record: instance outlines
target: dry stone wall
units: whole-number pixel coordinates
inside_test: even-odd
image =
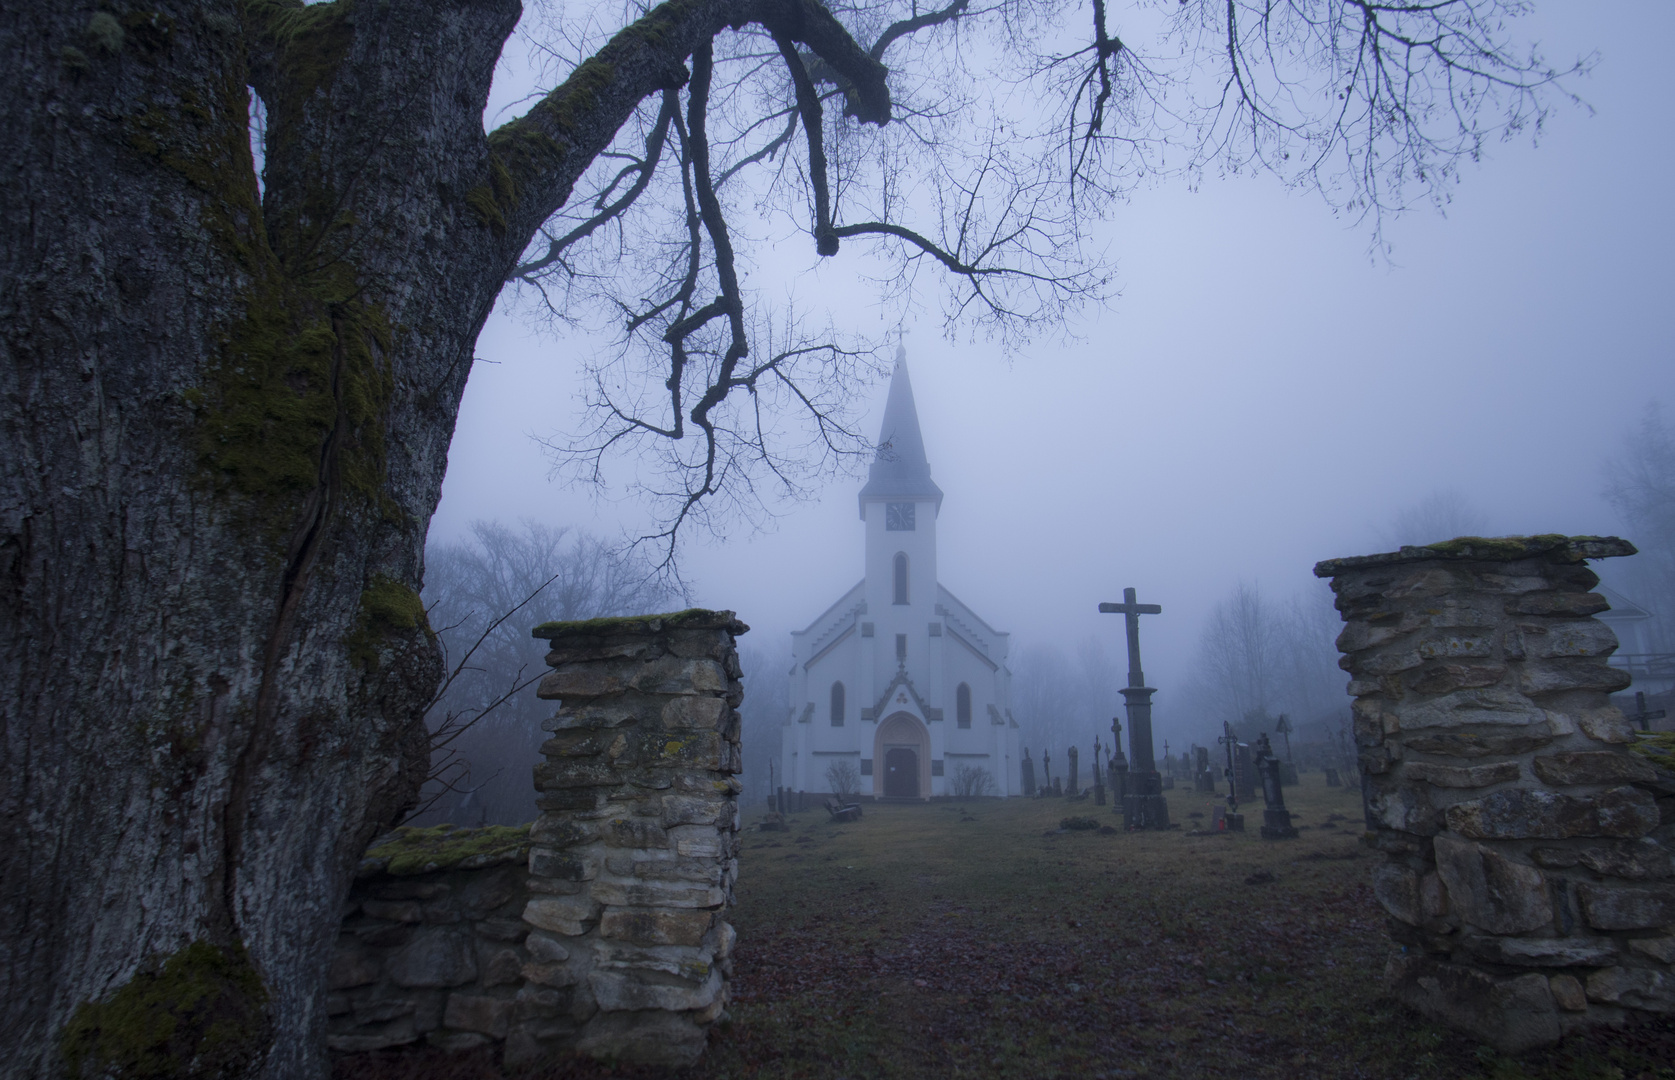
[[[349,905],[331,979],[331,1046],[338,1052],[364,1051],[418,1042],[460,1049],[499,1043],[508,1066],[577,1054],[635,1063],[684,1065],[696,1060],[726,1003],[734,933],[726,920],[737,870],[740,672],[734,638],[749,629],[730,613],[695,610],[666,616],[544,624],[533,632],[551,644],[540,697],[559,700],[535,775],[541,817],[521,830],[407,830],[370,850]]]
[[[1637,736],[1608,698],[1629,680],[1606,661],[1618,644],[1609,628],[1591,616],[1607,608],[1585,560],[1634,553],[1632,545],[1614,538],[1546,536],[1489,540],[1470,538],[1396,553],[1325,561],[1314,572],[1330,579],[1346,626],[1338,642],[1348,672],[1370,842],[1387,855],[1373,883],[1398,947],[1385,972],[1395,995],[1419,1010],[1510,1052],[1551,1042],[1582,1026],[1619,1023],[1634,1012],[1675,1013],[1675,777],[1632,749]]]

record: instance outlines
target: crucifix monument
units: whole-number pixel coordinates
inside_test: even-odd
[[[1151,717],[1151,697],[1155,689],[1146,686],[1140,658],[1139,637],[1139,615],[1162,613],[1159,604],[1138,604],[1135,588],[1125,588],[1123,603],[1101,602],[1099,612],[1123,614],[1125,618],[1129,664],[1128,686],[1122,689],[1129,728],[1129,771],[1126,788],[1121,801],[1126,827],[1130,829],[1166,829],[1168,825],[1167,805],[1162,793],[1162,780],[1156,768]],[[1120,726],[1113,720],[1113,730],[1120,738]]]

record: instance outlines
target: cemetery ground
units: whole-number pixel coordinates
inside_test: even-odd
[[[1279,1077],[1675,1080],[1675,1022],[1569,1040],[1554,1050],[1508,1058],[1405,1010],[1381,992],[1389,939],[1368,882],[1375,855],[1361,845],[1359,793],[1325,786],[1316,772],[1285,792],[1301,834],[1295,841],[1267,841],[1255,832],[1261,805],[1247,806],[1250,832],[1193,835],[1209,821],[1211,797],[1178,788],[1168,794],[1174,830],[1147,834],[1059,829],[1062,818],[1080,815],[1116,825],[1111,807],[1060,799],[867,805],[861,822],[837,824],[813,803],[781,832],[759,831],[760,811],[746,818],[734,921],[739,931],[730,1021],[718,1030],[691,1078],[816,1078]],[[338,1077],[483,1080],[501,1075],[491,1061],[428,1054],[340,1060]],[[574,1062],[535,1073],[550,1078],[660,1075],[634,1069]]]

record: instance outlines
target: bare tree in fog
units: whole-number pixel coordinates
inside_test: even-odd
[[[1675,651],[1675,548],[1675,436],[1665,422],[1659,403],[1647,404],[1640,423],[1624,440],[1620,453],[1607,462],[1605,495],[1629,527],[1629,537],[1641,554],[1612,569],[1622,574],[1657,617],[1651,625],[1655,651]]]
[[[782,729],[790,709],[788,674],[794,662],[787,642],[772,648],[755,645],[742,645],[739,650],[745,693],[740,708],[741,717],[742,771],[738,779],[744,787],[746,806],[764,799],[771,791],[769,762],[779,759]]]
[[[1057,760],[1064,749],[1075,743],[1087,755],[1096,736],[1108,744],[1111,717],[1120,713],[1120,690],[1124,674],[1113,662],[1100,638],[1092,636],[1077,643],[1073,656],[1056,644],[1034,645],[1023,650],[1013,667],[1012,711],[1021,728],[1021,745],[1029,747],[1038,759],[1040,749],[1051,750]]]
[[[1488,528],[1487,520],[1478,508],[1458,489],[1439,489],[1431,492],[1418,502],[1402,509],[1395,514],[1383,531],[1384,540],[1392,549],[1436,543],[1464,536],[1483,536]]]
[[[1200,742],[1219,736],[1223,722],[1231,724],[1245,737],[1272,730],[1276,716],[1285,712],[1303,739],[1323,738],[1316,728],[1347,709],[1345,677],[1337,665],[1336,637],[1341,627],[1329,593],[1316,589],[1279,604],[1267,600],[1256,585],[1241,583],[1216,606],[1202,632],[1197,657],[1184,694],[1190,719],[1179,725]]]
[[[651,580],[651,568],[592,536],[528,521],[515,528],[496,521],[478,521],[466,542],[432,546],[427,552],[427,574],[423,597],[447,659],[449,679],[428,717],[433,734],[433,778],[421,799],[422,820],[446,820],[464,824],[512,824],[530,820],[535,814],[531,767],[538,759],[542,720],[551,714],[554,704],[536,698],[531,684],[545,673],[541,646],[529,633],[538,622],[665,611],[679,599]]]

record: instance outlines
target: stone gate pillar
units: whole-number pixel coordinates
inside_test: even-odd
[[[507,1044],[507,1061],[533,1061],[546,1054],[571,1052],[631,1062],[685,1066],[701,1055],[708,1027],[723,1011],[734,931],[725,920],[736,875],[741,677],[734,638],[749,629],[728,611],[693,610],[669,615],[543,624],[532,633],[552,643],[539,696],[560,701],[535,776],[542,813],[531,830],[529,900],[522,919],[532,927],[524,943],[529,956]]]
[[[1394,995],[1422,1012],[1510,1052],[1551,1042],[1584,1025],[1619,1022],[1632,1011],[1675,1013],[1675,885],[1669,845],[1675,837],[1675,778],[1629,750],[1636,737],[1607,695],[1628,686],[1629,676],[1606,664],[1617,643],[1611,630],[1591,616],[1607,608],[1585,559],[1634,554],[1633,546],[1617,538],[1538,536],[1488,540],[1469,538],[1387,554],[1322,561],[1314,572],[1330,580],[1346,626],[1338,640],[1349,685],[1364,785],[1368,842],[1387,856],[1373,878],[1398,947],[1385,971]]]

